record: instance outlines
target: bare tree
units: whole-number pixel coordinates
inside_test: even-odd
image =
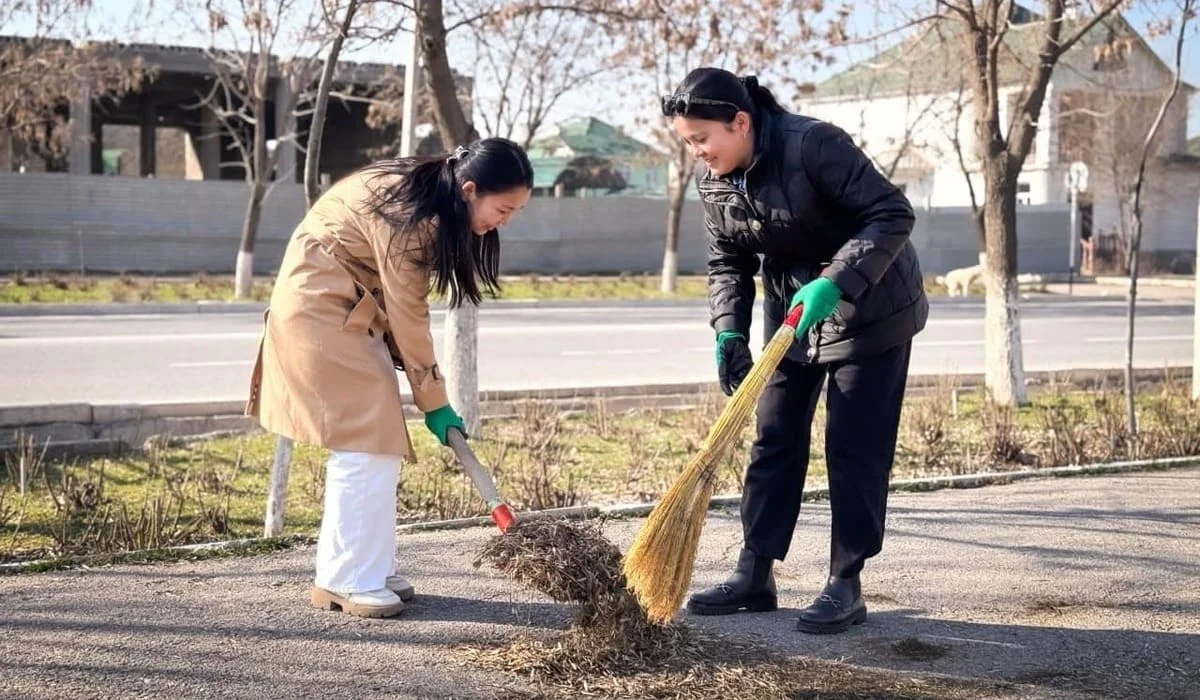
[[[526,149],[543,127],[548,117],[564,96],[591,84],[597,78],[612,70],[613,45],[586,16],[570,10],[547,10],[539,12],[526,12],[510,18],[497,14],[468,25],[472,38],[471,62],[476,68],[475,93],[475,113],[487,134],[516,140]],[[483,12],[487,3],[483,0],[460,0],[460,13]]]
[[[351,31],[359,5],[358,0],[348,0],[345,9],[341,10],[342,18],[339,23],[337,16],[338,7],[335,2],[322,3],[323,20],[328,26],[334,29],[333,37],[325,56],[312,107],[312,120],[307,139],[304,179],[306,205],[311,208],[320,194],[319,187],[319,162],[329,98],[337,66],[343,46]]]
[[[71,140],[71,104],[117,98],[137,88],[156,72],[136,57],[124,57],[115,45],[87,41],[85,20],[90,7],[89,0],[40,0],[3,3],[0,9],[0,127],[16,147],[13,153],[27,165],[30,158],[40,159],[48,171],[64,171]],[[33,27],[26,37],[6,36],[17,23]]]
[[[304,180],[306,206],[310,210],[320,195],[318,177],[320,162],[321,145],[332,83],[342,48],[351,31],[358,7],[358,0],[349,0],[343,11],[333,3],[323,4],[323,21],[336,32],[325,56],[312,109],[312,123],[309,129],[307,140]],[[265,536],[279,536],[283,530],[286,506],[286,498],[293,447],[292,438],[280,435],[276,439],[276,444],[268,492],[264,529]],[[340,22],[337,15],[339,10],[343,13]]]
[[[1124,376],[1127,424],[1130,435],[1136,440],[1138,433],[1135,402],[1135,388],[1133,376],[1133,362],[1137,289],[1141,240],[1143,228],[1142,197],[1147,175],[1147,167],[1152,151],[1157,145],[1157,137],[1169,110],[1180,89],[1184,45],[1188,23],[1195,16],[1196,0],[1181,0],[1176,37],[1173,73],[1169,89],[1163,98],[1153,122],[1145,134],[1133,186],[1131,214],[1132,218],[1128,260],[1129,274],[1125,368]]]
[[[986,246],[985,376],[987,386],[994,400],[1004,405],[1027,404],[1018,304],[1016,208],[1017,178],[1033,146],[1050,80],[1060,59],[1100,22],[1117,10],[1121,0],[1107,0],[1094,4],[1092,15],[1079,19],[1066,18],[1067,0],[1043,0],[1042,13],[1017,27],[1012,16],[1015,6],[1011,0],[935,0],[946,20],[955,23],[949,33],[959,45],[975,110],[974,118],[977,155],[982,171],[986,196],[983,211]],[[1020,31],[1036,45],[1037,59],[1023,64],[1017,61],[1022,86],[1014,96],[1006,95],[1007,74],[1015,66],[1006,38]],[[1009,98],[1009,118],[1002,124],[1002,99]]]
[[[622,6],[627,17],[617,26],[623,50],[618,58],[631,70],[630,81],[646,103],[657,105],[659,96],[670,93],[691,69],[703,66],[724,66],[736,72],[755,72],[779,91],[788,88],[796,69],[826,58],[816,47],[820,43],[835,43],[843,37],[844,14],[837,14],[824,33],[816,31],[811,24],[824,5],[818,0],[789,3],[765,3],[755,0],[629,0]],[[696,163],[691,151],[666,121],[658,117],[649,122],[654,137],[669,159],[668,209],[666,239],[662,270],[662,291],[674,294],[678,268],[679,231],[686,191],[693,178]],[[727,17],[737,17],[737,23],[721,21]]]
[[[415,0],[416,31],[414,40],[419,42],[424,80],[429,92],[432,114],[446,149],[450,150],[478,139],[478,132],[467,118],[459,98],[459,92],[446,52],[447,31],[442,0]],[[477,307],[467,302],[457,309],[449,309],[446,314],[444,351],[447,361],[445,369],[449,399],[461,416],[470,434],[480,435],[482,427],[479,411],[477,355]]]
[[[212,110],[230,140],[237,159],[221,165],[241,167],[249,192],[236,263],[235,297],[247,297],[252,287],[254,249],[264,200],[273,182],[295,178],[294,164],[277,173],[283,154],[294,154],[299,140],[296,118],[304,114],[296,108],[315,80],[319,52],[328,33],[323,31],[313,3],[302,0],[204,0],[210,46],[206,51],[216,76],[211,90],[197,105]],[[276,116],[272,148],[268,148],[268,109],[273,109]],[[275,52],[286,52],[286,58],[279,59]]]

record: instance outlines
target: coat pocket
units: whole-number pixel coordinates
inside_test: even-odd
[[[359,298],[350,311],[342,327],[343,331],[354,333],[365,333],[369,335],[374,335],[372,328],[376,323],[377,317],[381,315],[381,310],[373,294],[363,285],[355,280],[354,285]]]

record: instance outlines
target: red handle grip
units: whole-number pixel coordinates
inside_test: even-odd
[[[506,533],[509,528],[515,521],[515,516],[507,504],[501,504],[493,509],[491,516],[492,519],[502,533]]]
[[[789,313],[784,323],[794,329],[798,327],[799,322],[803,309],[803,304],[797,304],[795,308]]]

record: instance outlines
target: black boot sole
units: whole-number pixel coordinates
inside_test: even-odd
[[[852,626],[865,623],[868,611],[864,608],[845,619],[831,623],[819,623],[798,619],[797,626],[798,631],[810,634],[836,634],[846,631]]]
[[[689,613],[704,616],[727,615],[742,612],[769,612],[777,610],[777,597],[763,597],[748,600],[738,604],[716,605],[707,604],[690,600],[687,604],[686,608]]]

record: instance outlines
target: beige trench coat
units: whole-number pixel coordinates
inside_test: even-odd
[[[401,176],[389,175],[368,180],[365,173],[355,173],[338,182],[315,203],[293,234],[286,250],[268,308],[245,413],[258,418],[263,429],[298,441],[335,450],[397,455],[414,462],[415,456],[406,426],[395,364],[402,363],[416,406],[425,413],[447,404],[446,391],[434,352],[427,298],[431,273],[418,265],[411,251],[430,253],[431,228],[401,230],[389,248],[393,230],[382,219],[365,213],[364,202],[370,189],[393,183]]]

